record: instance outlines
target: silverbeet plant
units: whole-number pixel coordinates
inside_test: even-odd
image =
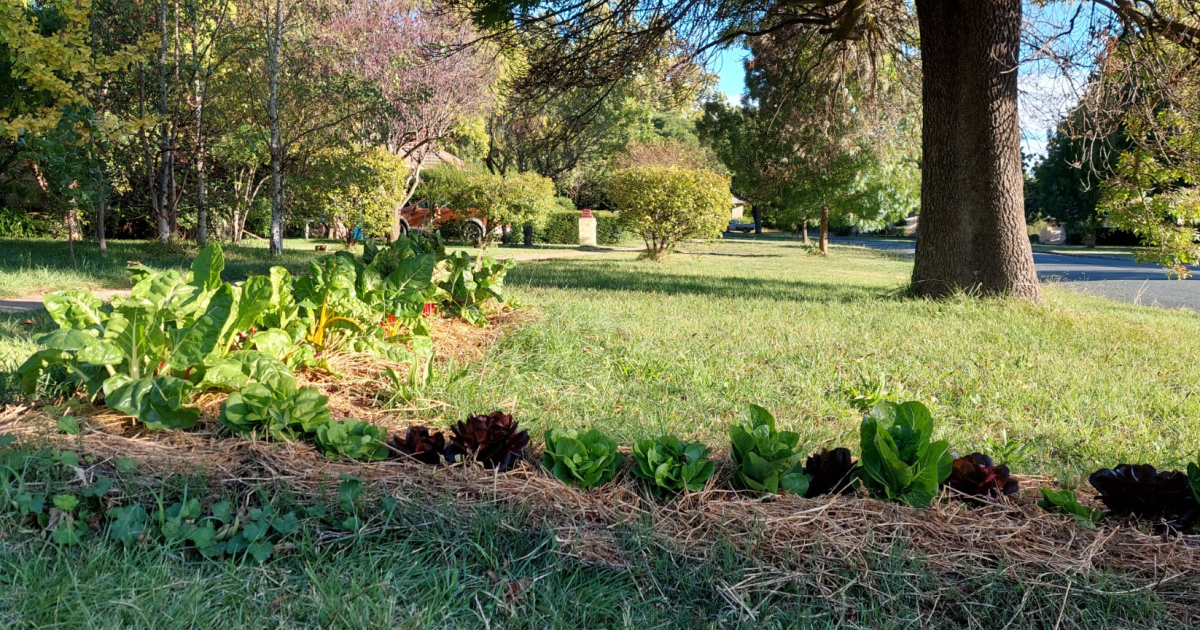
[[[518,430],[518,423],[512,420],[512,416],[496,410],[492,414],[469,416],[466,421],[459,422],[451,427],[452,434],[445,452],[447,460],[452,463],[459,463],[472,459],[487,468],[494,468],[501,472],[511,469],[524,455],[524,450],[529,442],[528,431]]]
[[[904,502],[914,507],[927,507],[937,495],[941,484],[949,477],[952,467],[952,459],[947,441],[932,441],[934,426],[930,412],[923,404],[914,401],[898,404],[888,401],[881,401],[873,407],[871,413],[864,418],[860,429],[862,471],[860,475],[867,487],[882,498]]]
[[[760,493],[778,493],[782,491],[803,496],[809,488],[809,478],[803,471],[802,454],[797,451],[800,436],[795,432],[776,431],[774,417],[764,408],[751,404],[743,411],[741,423],[728,426],[733,448],[731,452],[735,465],[734,482],[737,487]]]
[[[655,439],[644,439],[634,444],[631,452],[634,475],[648,482],[650,488],[660,495],[700,491],[714,473],[714,466],[709,456],[712,449],[700,443],[684,442],[673,436],[662,436]]]
[[[580,432],[569,429],[554,428],[546,432],[543,464],[556,478],[565,483],[586,489],[603,485],[614,478],[624,456],[617,449],[617,442],[595,429]]]

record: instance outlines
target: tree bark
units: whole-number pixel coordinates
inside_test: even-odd
[[[916,0],[921,46],[923,81],[923,154],[920,226],[912,280],[914,294],[938,298],[962,291],[987,295],[1012,295],[1036,301],[1041,296],[1025,226],[1017,99],[1017,66],[1020,43],[1022,0]]]
[[[752,218],[753,218],[755,234],[760,236],[762,233],[762,215],[761,210],[757,207],[752,207]]]
[[[829,244],[828,240],[829,236],[829,213],[827,204],[822,204],[820,211],[820,222],[819,227],[820,231],[819,238],[819,248],[822,255],[827,257],[828,253]]]
[[[158,215],[156,219],[158,239],[165,242],[172,238],[173,208],[171,186],[174,156],[170,127],[168,82],[167,71],[167,54],[169,43],[167,23],[167,0],[160,0],[158,17],[160,32],[160,44],[157,65],[157,76],[159,92],[159,147],[160,155],[157,192],[159,199],[157,204]]]
[[[271,178],[271,201],[272,211],[269,238],[269,252],[271,256],[280,256],[283,251],[284,208],[282,163],[283,159],[283,150],[278,109],[278,80],[280,72],[280,49],[282,34],[282,7],[281,0],[275,0],[273,25],[271,21],[271,9],[268,3],[264,22],[271,30],[268,44],[269,52],[268,66],[269,78],[268,119],[270,130]]]
[[[803,245],[807,246],[810,245],[809,230],[809,222],[807,218],[803,218],[801,229],[803,241]]]
[[[96,226],[99,250],[102,254],[106,254],[108,251],[106,233],[106,219],[107,185],[103,178],[100,183],[100,193],[97,201],[96,216],[97,224]]]
[[[192,39],[193,63],[193,89],[195,96],[195,135],[194,140],[196,153],[195,162],[197,181],[197,220],[196,243],[202,247],[206,245],[208,237],[207,179],[205,159],[205,148],[203,130],[203,121],[204,105],[207,77],[202,75],[208,70],[200,60],[198,36],[199,28],[194,17]]]

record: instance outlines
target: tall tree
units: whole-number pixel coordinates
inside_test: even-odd
[[[648,0],[619,3],[529,2],[522,0],[460,0],[471,7],[477,20],[500,32],[539,30],[552,34],[556,43],[537,58],[546,60],[531,76],[543,84],[585,86],[615,81],[669,38],[685,38],[702,47],[745,38],[756,38],[787,27],[803,27],[797,36],[825,42],[821,50],[832,54],[857,48],[904,57],[919,49],[922,70],[923,150],[921,224],[911,288],[917,295],[942,296],[964,289],[983,295],[1008,294],[1038,300],[1040,291],[1025,227],[1017,99],[1017,69],[1021,50],[1022,0],[917,0],[912,5],[898,0],[836,0],[828,2],[778,2],[774,0],[724,0],[712,3]],[[1195,0],[1094,0],[1109,21],[1098,20],[1089,35],[1104,37],[1120,28],[1135,34],[1153,34],[1174,45],[1200,52],[1200,3]],[[599,31],[604,41],[583,51],[573,46],[585,34],[595,42]],[[814,70],[838,70],[837,62],[822,54]],[[914,9],[919,42],[914,45],[910,9]],[[767,29],[760,29],[764,17],[772,18]]]
[[[356,77],[379,95],[380,103],[376,116],[382,123],[387,147],[405,158],[410,165],[405,194],[397,200],[393,213],[391,236],[394,241],[401,233],[401,210],[411,197],[419,181],[421,170],[442,141],[464,120],[485,113],[492,104],[491,85],[495,78],[494,58],[489,52],[471,43],[478,38],[473,28],[454,17],[435,13],[428,7],[409,0],[355,0],[331,20],[327,30],[337,43],[341,68]]]

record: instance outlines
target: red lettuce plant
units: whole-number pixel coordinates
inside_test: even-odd
[[[443,433],[431,430],[427,426],[409,426],[403,437],[397,436],[391,441],[391,445],[400,452],[411,456],[415,460],[432,465],[436,465],[440,463],[442,455],[446,448],[446,441]]]
[[[1132,515],[1151,520],[1168,519],[1172,527],[1183,528],[1200,514],[1200,507],[1192,493],[1188,476],[1182,472],[1174,471],[1159,472],[1151,465],[1134,465],[1122,464],[1112,469],[1101,469],[1089,475],[1089,482],[1100,494],[1101,501],[1115,514]]]
[[[804,473],[811,478],[805,497],[813,497],[826,494],[839,494],[849,487],[860,467],[852,459],[850,450],[846,448],[837,448],[832,450],[824,449],[808,457],[804,467]]]
[[[995,464],[989,456],[979,453],[974,453],[953,460],[951,473],[946,482],[949,487],[964,495],[975,498],[998,498],[1014,494],[1018,491],[1018,482],[1011,478],[1007,466]]]
[[[495,468],[502,472],[508,470],[523,457],[524,451],[529,442],[528,432],[523,430],[518,431],[518,423],[512,420],[512,416],[496,410],[492,414],[471,416],[465,421],[457,423],[451,427],[452,435],[445,452],[448,462],[460,462],[472,457],[486,467]]]

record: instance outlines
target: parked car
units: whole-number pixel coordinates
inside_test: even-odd
[[[429,199],[422,199],[401,209],[401,233],[407,233],[411,230],[433,230],[458,221],[462,221],[462,235],[465,240],[477,244],[481,242],[488,229],[486,219],[481,217],[473,216],[468,212],[461,214],[445,206],[439,207],[435,210],[431,209],[433,205]]]
[[[736,219],[731,219],[726,230],[728,232],[736,232],[749,233],[755,230],[755,226],[753,223],[744,223]]]

